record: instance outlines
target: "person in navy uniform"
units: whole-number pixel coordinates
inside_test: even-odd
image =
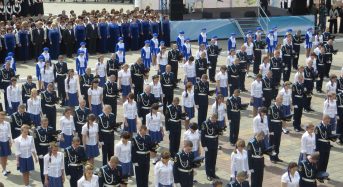
[[[144,125],[142,125],[139,130],[138,134],[133,138],[131,142],[132,142],[131,154],[132,158],[131,157],[132,162],[135,167],[136,181],[137,186],[142,187],[148,187],[148,183],[150,167],[150,152],[152,152],[156,153],[156,144],[153,143],[150,136],[147,133],[147,127]]]
[[[292,85],[292,104],[294,107],[293,126],[295,131],[298,132],[303,131],[305,130],[301,128],[301,120],[302,116],[304,99],[306,96],[306,91],[307,91],[303,83],[304,81],[304,79],[302,75],[299,75],[298,78],[298,82]]]
[[[196,77],[197,80],[201,79],[201,77],[203,74],[207,74],[207,69],[209,68],[207,63],[206,52],[202,52],[200,55],[200,58],[195,60]],[[209,80],[212,82],[214,82],[211,79]]]
[[[67,28],[63,30],[62,35],[62,42],[64,46],[66,52],[66,56],[69,58],[72,58],[72,55],[74,51],[75,39],[75,34],[73,29],[73,25],[71,22],[67,24]]]
[[[283,76],[283,82],[289,81],[290,75],[291,74],[292,62],[294,59],[295,55],[294,53],[292,41],[291,34],[288,34],[286,39],[287,43],[284,45],[283,45],[281,49],[282,53],[282,58],[284,65],[284,71],[282,72]]]
[[[116,115],[112,113],[112,109],[110,105],[105,105],[104,104],[103,113],[98,116],[99,134],[99,141],[102,145],[102,162],[104,166],[114,154],[114,132],[116,128]]]
[[[165,15],[163,20],[162,23],[162,37],[166,47],[170,47],[170,27],[169,16]]]
[[[107,77],[110,77],[111,75],[115,75],[116,79],[118,76],[118,72],[119,72],[121,68],[121,63],[120,65],[118,58],[117,60],[116,55],[117,54],[113,53],[112,52],[111,57],[108,61],[107,59],[106,67],[106,71]]]
[[[104,87],[103,88],[103,103],[106,105],[110,105],[112,109],[112,113],[115,115],[117,115],[117,104],[118,90],[117,86],[116,77],[115,75],[111,75],[110,77],[109,75],[109,81],[105,83]]]
[[[268,115],[269,122],[268,122],[270,134],[270,145],[273,146],[274,146],[276,154],[269,157],[272,162],[282,162],[282,161],[278,156],[280,147],[282,131],[282,126],[283,112],[281,107],[282,103],[282,98],[281,96],[277,96],[275,100],[275,102],[270,108],[269,106]]]
[[[336,97],[337,113],[338,116],[337,125],[336,133],[340,135],[338,139],[339,139],[338,144],[342,145],[343,143],[343,91],[342,93],[341,91],[337,93]],[[13,135],[13,130],[12,133]]]
[[[56,107],[55,105],[57,104],[58,100],[57,96],[56,91],[53,90],[53,86],[54,87],[52,83],[49,83],[46,90],[45,91],[41,93],[41,102],[42,112],[49,120],[49,125],[53,127],[54,130],[56,130]]]
[[[31,34],[32,41],[34,53],[34,57],[38,57],[43,49],[44,41],[44,29],[42,28],[43,24],[41,21],[37,21],[35,25],[36,25],[36,28],[32,29]]]
[[[316,180],[318,171],[317,167],[317,163],[320,157],[320,154],[317,152],[315,152],[310,155],[307,156],[305,160],[302,160],[299,164],[298,168],[298,172],[300,176],[299,186],[302,187],[317,187],[317,183]]]
[[[201,144],[205,152],[205,167],[207,178],[210,182],[214,179],[219,179],[219,178],[215,173],[216,162],[217,158],[218,146],[218,138],[222,130],[219,126],[217,119],[218,118],[217,114],[212,114],[210,118],[202,123],[201,124]]]
[[[316,150],[319,152],[320,156],[318,162],[318,172],[326,172],[329,159],[331,146],[330,141],[330,137],[332,134],[331,128],[330,125],[330,118],[328,115],[324,115],[320,124],[316,126],[315,130],[316,146]]]
[[[134,51],[138,50],[139,49],[140,49],[139,39],[140,31],[139,33],[140,28],[137,22],[136,23],[136,18],[134,17],[131,22],[129,27],[130,35],[130,49]]]
[[[325,75],[325,64],[327,63],[327,59],[325,54],[325,50],[322,46],[320,53],[318,54],[317,63],[318,78],[316,84],[316,89],[318,93],[322,93],[323,92],[322,89],[323,80]]]
[[[165,95],[163,99],[163,112],[164,114],[166,110],[168,105],[172,104],[172,103],[174,96],[174,90],[176,86],[176,80],[174,76],[173,72],[171,72],[171,66],[169,65],[166,66],[166,71],[161,75],[160,82],[162,87],[162,91],[164,94]]]
[[[177,80],[178,70],[178,63],[180,60],[181,53],[178,49],[178,46],[175,44],[172,45],[172,51],[171,49],[168,53],[168,64],[171,65],[172,72],[174,73],[175,79],[176,80]]]
[[[7,98],[7,88],[11,83],[12,76],[13,77],[15,77],[15,73],[13,69],[10,66],[10,62],[8,58],[10,57],[7,57],[5,67],[0,70],[0,89],[3,89],[4,91],[4,98]],[[8,100],[7,99],[3,99],[5,100],[5,110],[10,112],[8,104]]]
[[[40,127],[34,129],[33,134],[35,145],[38,157],[39,162],[40,170],[41,181],[43,185],[45,184],[44,168],[44,157],[49,151],[49,147],[51,142],[56,141],[56,139],[53,135],[55,134],[55,130],[54,132],[53,128],[48,126],[49,124],[48,118],[44,117],[41,120],[41,126],[38,126]]]
[[[304,88],[306,88],[304,100],[304,111],[312,112],[314,111],[311,107],[311,103],[313,92],[314,87],[314,83],[316,76],[315,69],[314,71],[313,65],[313,61],[311,60],[307,60],[307,65],[304,69]]]
[[[245,180],[248,178],[247,172],[243,171],[240,172],[238,172],[236,177],[234,181],[232,181],[228,184],[227,185],[226,187],[250,187],[249,182]]]
[[[48,37],[50,42],[50,47],[51,51],[50,56],[52,60],[56,60],[57,59],[59,54],[60,54],[60,46],[62,39],[62,37],[60,29],[56,23],[52,23],[51,25],[51,29],[49,29]]]
[[[99,42],[99,46],[98,44],[99,48],[98,51],[103,54],[103,53],[107,53],[107,41],[109,37],[108,29],[108,25],[106,21],[105,23],[105,18],[100,18],[100,22],[98,24],[98,32]]]
[[[74,117],[74,120],[75,130],[78,135],[81,136],[82,127],[87,121],[87,117],[90,113],[89,107],[88,109],[86,106],[86,101],[83,99],[81,99],[79,103],[79,106],[75,109],[73,119]],[[81,145],[82,143],[82,139],[80,139]]]
[[[276,95],[274,94],[278,92],[277,91],[275,92],[275,87],[274,82],[272,78],[272,72],[273,71],[269,70],[266,75],[262,80],[262,89],[264,98],[263,105],[264,107],[269,108],[271,104],[271,102],[275,96]]]
[[[120,183],[120,186],[126,186],[126,179],[123,175],[122,171],[122,167],[120,166],[118,157],[114,156],[112,156],[109,161],[100,168],[99,171],[98,175],[99,179],[99,187],[116,186],[118,186]]]
[[[234,90],[239,89],[240,85],[239,84],[239,65],[240,61],[239,59],[235,59],[234,63],[231,65],[229,65],[227,70],[229,86],[230,91],[230,96],[232,96],[234,92]]]
[[[36,88],[36,84],[32,82],[32,76],[30,75],[27,76],[27,81],[23,84],[22,85],[22,99],[24,104],[26,104],[28,99],[31,98],[31,90],[34,88]]]
[[[280,52],[279,50],[275,50],[274,53],[274,58],[273,56],[270,60],[270,69],[272,72],[272,77],[275,82],[277,85],[278,86],[280,85],[281,77],[283,68],[283,64],[282,59],[280,56]]]
[[[65,61],[63,55],[59,55],[58,57],[58,61],[54,66],[54,72],[56,79],[55,79],[57,83],[58,92],[58,96],[61,102],[61,106],[64,106],[65,104],[66,97],[65,84],[66,74],[67,76],[68,70],[67,64]]]
[[[65,167],[65,173],[67,177],[70,176],[69,183],[70,181],[70,186],[77,186],[77,181],[82,177],[83,173],[83,165],[87,160],[86,154],[84,148],[85,147],[80,146],[80,139],[78,136],[74,136],[72,141],[72,145],[66,148],[64,152],[65,153],[64,157]]]
[[[18,40],[17,42],[19,47],[19,51],[18,60],[22,60],[25,64],[28,59],[29,61],[29,52],[30,34],[28,30],[28,22],[24,21],[21,25],[21,29],[19,30],[17,34],[18,34]]]
[[[129,45],[130,43],[130,39],[129,37],[130,33],[129,29],[130,27],[130,23],[128,23],[128,19],[129,18],[125,17],[124,16],[123,21],[121,25],[121,30],[122,36],[124,40],[125,46],[125,51],[129,51],[130,47],[129,49],[130,45]]]
[[[293,42],[292,40],[293,46],[293,48],[295,53],[295,57],[293,61],[293,69],[297,70],[298,69],[298,65],[300,50],[300,46],[302,42],[303,44],[303,40],[301,35],[301,31],[299,30],[293,37]]]
[[[114,17],[112,17],[112,19],[108,26],[109,30],[109,38],[108,47],[108,51],[112,53],[115,52],[115,45],[112,45],[118,43],[118,39],[120,36],[121,35],[120,30],[120,26],[118,24],[118,18]]]
[[[227,99],[227,115],[228,119],[230,122],[230,135],[229,137],[231,145],[235,145],[238,139],[240,124],[240,120],[241,116],[240,112],[241,106],[241,98],[239,97],[240,93],[239,89],[235,89],[233,95]]]
[[[325,50],[325,55],[327,60],[325,64],[325,76],[328,77],[329,77],[329,73],[331,68],[331,65],[333,61],[333,54],[336,54],[337,52],[338,51],[333,48],[333,39],[329,39],[327,43],[323,46]]]
[[[94,80],[94,76],[91,72],[91,68],[87,68],[86,71],[86,73],[80,77],[80,86],[81,94],[85,100],[88,101],[88,90],[91,86],[92,81]],[[87,102],[86,102],[86,106],[88,107],[89,103]]]
[[[7,28],[7,32],[4,36],[4,40],[5,48],[7,52],[11,52],[13,53],[15,52],[16,42],[16,38],[14,34],[13,33],[13,28],[11,27],[9,27]]]
[[[141,116],[142,118],[142,125],[145,125],[146,123],[146,115],[150,113],[151,106],[156,102],[154,95],[151,92],[151,87],[150,85],[146,85],[145,89],[144,87],[144,92],[139,95],[137,99],[138,114],[140,118]]]
[[[81,42],[85,42],[86,40],[86,28],[82,22],[82,20],[78,19],[75,21],[77,24],[74,28],[74,33],[76,42],[75,45],[77,47],[79,47]]]
[[[11,131],[13,140],[14,139],[21,135],[21,128],[23,124],[25,124],[31,126],[33,123],[30,117],[30,114],[26,112],[26,105],[22,105],[24,104],[18,106],[18,111],[14,113],[10,116],[11,120],[10,122],[11,126]]]
[[[215,81],[216,65],[217,67],[218,56],[220,53],[219,47],[216,45],[215,44],[215,40],[213,37],[210,42],[210,44],[207,48],[208,60],[210,62],[209,73],[209,78],[211,82]]]
[[[236,55],[239,60],[238,70],[239,74],[239,87],[241,91],[248,91],[245,88],[245,79],[247,71],[247,69],[248,63],[247,65],[248,57],[246,52],[246,48],[243,44],[241,47],[240,53],[239,51]]]
[[[142,59],[139,57],[136,62],[132,65],[131,65],[130,69],[132,80],[133,85],[134,83],[134,95],[136,99],[142,92],[143,94],[143,89],[144,81],[147,71],[147,69],[145,69]]]
[[[209,82],[207,81],[208,77],[205,73],[201,76],[201,80],[194,85],[194,98],[195,104],[198,109],[198,124],[202,124],[206,119],[209,101],[209,100],[208,96],[210,95],[209,88]]]
[[[89,51],[90,54],[96,54],[96,50],[98,35],[98,27],[97,23],[96,18],[91,18],[91,20],[86,26],[86,34],[87,42],[88,46],[87,47]]]

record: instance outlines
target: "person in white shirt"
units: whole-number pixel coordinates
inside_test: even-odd
[[[137,132],[137,123],[138,117],[137,108],[137,104],[135,100],[134,99],[134,94],[132,93],[130,93],[127,98],[127,101],[123,104],[124,112],[124,130],[128,132],[132,135],[132,134]]]
[[[54,82],[54,65],[53,67],[49,61],[47,61],[47,63],[46,61],[42,70],[41,68],[41,79],[43,83],[42,88],[43,90],[47,89],[47,85]]]
[[[31,90],[31,97],[27,102],[27,111],[30,115],[30,118],[33,122],[36,128],[37,127],[40,125],[40,124],[42,112],[41,103],[41,99],[36,95],[38,95],[37,88],[36,90],[35,88]]]
[[[332,92],[336,92],[337,88],[337,76],[335,74],[331,74],[333,75],[330,75],[329,79],[330,79],[328,83],[327,83],[325,87],[326,87],[326,93]]]
[[[199,156],[200,156],[201,152],[200,147],[200,143],[201,135],[199,130],[198,129],[198,125],[196,123],[192,123],[189,125],[189,129],[184,132],[184,140],[191,141],[193,145],[192,150],[194,157],[195,158]]]
[[[294,76],[294,80],[293,82],[295,85],[298,81],[299,82],[298,76],[299,78],[300,74],[303,78],[304,76],[304,66],[300,65],[302,66],[299,66],[298,70],[295,74]]]
[[[94,166],[90,164],[87,164],[84,168],[84,174],[77,182],[77,187],[99,187],[99,176],[93,174]]]
[[[60,138],[60,147],[65,149],[66,148],[70,146],[71,146],[72,141],[74,133],[75,133],[75,126],[72,114],[73,112],[72,108],[68,107],[64,110],[64,113],[62,117],[60,119],[61,137]]]
[[[131,141],[129,141],[131,137],[130,133],[126,131],[123,131],[121,135],[121,139],[115,145],[115,149],[114,154],[117,158],[118,157],[122,170],[122,174],[125,178],[133,176],[134,172],[133,171],[133,166],[131,160]]]
[[[164,132],[162,124],[162,115],[159,111],[158,113],[159,106],[157,103],[153,103],[151,107],[151,112],[146,115],[146,125],[150,135],[152,142],[157,143],[161,142],[163,140]]]
[[[92,81],[91,88],[88,89],[88,101],[89,105],[88,105],[91,112],[97,116],[101,114],[102,113],[103,99],[103,88],[101,87],[99,87],[99,83],[96,79]]]
[[[291,82],[287,81],[288,82],[285,82],[282,89],[280,90],[279,95],[283,98],[282,103],[283,111],[282,109],[283,115],[283,116],[287,116],[291,114],[291,106],[292,100],[291,102],[292,97]]]
[[[301,161],[306,159],[308,155],[310,155],[315,152],[316,146],[316,141],[314,132],[315,126],[314,127],[313,123],[309,123],[306,127],[306,132],[302,135],[301,140],[301,147],[299,159],[298,163],[302,162]]]
[[[66,101],[67,105],[71,107],[75,107],[79,105],[78,99],[79,87],[79,82],[78,78],[74,77],[74,71],[75,70],[71,69],[69,70],[68,71],[68,75],[66,79],[65,80],[65,85],[66,97]]]
[[[162,46],[160,52],[158,53],[156,58],[158,67],[159,67],[158,70],[159,74],[161,74],[161,75],[165,72],[166,66],[167,64],[168,66],[168,52],[165,50],[168,49],[164,46]]]
[[[100,80],[99,82],[99,86],[102,87],[103,87],[106,81],[106,64],[104,62],[104,57],[105,56],[101,55],[98,57],[98,61],[95,68],[96,75],[98,75]]]
[[[192,55],[191,57],[189,57],[188,61],[186,61],[184,65],[185,78],[185,82],[191,82],[194,86],[196,82],[196,68],[194,60],[194,58]]]
[[[84,145],[84,149],[85,149],[88,160],[89,163],[94,164],[94,158],[98,156],[99,156],[99,148],[101,145],[99,142],[99,129],[98,124],[94,121],[96,121],[96,116],[93,114],[89,114],[87,117],[87,121],[85,125],[83,125],[81,135],[82,133],[82,141]]]
[[[125,102],[127,96],[131,91],[132,83],[131,72],[128,70],[129,66],[128,64],[124,64],[122,68],[118,73],[118,90],[121,90],[122,94],[122,101]]]
[[[216,98],[216,99],[213,105],[212,106],[212,114],[216,114],[218,117],[217,119],[219,126],[220,129],[224,129],[226,126],[226,122],[225,118],[226,114],[226,109],[225,107],[226,105],[224,101],[224,97],[223,96],[219,94]]]
[[[298,172],[298,167],[297,163],[293,162],[290,162],[288,165],[287,172],[284,173],[281,178],[281,187],[299,187],[300,176]]]
[[[16,153],[15,151],[16,159],[16,163],[17,167],[22,174],[25,187],[30,187],[29,183],[29,179],[30,171],[34,171],[34,165],[32,156],[32,154],[34,158],[36,163],[38,162],[38,158],[36,152],[36,150],[33,137],[28,135],[30,127],[28,125],[24,124],[21,128],[21,135],[14,140],[14,142]]]
[[[232,48],[229,52],[229,54],[226,61],[226,65],[229,66],[233,65],[236,58],[236,51],[233,49]]]
[[[250,102],[253,107],[253,116],[254,118],[257,114],[257,109],[263,105],[263,98],[262,81],[262,75],[257,73],[256,78],[252,83],[251,86],[251,102]]]
[[[337,125],[336,121],[337,111],[336,94],[335,92],[328,92],[327,97],[328,98],[324,101],[323,110],[323,115],[328,115],[330,118],[330,125],[331,131],[335,131],[336,129],[336,125]]]
[[[6,98],[8,102],[9,110],[8,112],[10,116],[11,115],[17,111],[20,104],[22,104],[22,91],[21,87],[16,84],[17,83],[17,79],[16,77],[12,77],[11,80],[11,85],[10,85],[6,88],[7,98]]]
[[[159,75],[154,75],[152,78],[153,81],[149,84],[151,88],[151,93],[154,95],[155,99],[156,102],[163,103],[163,98],[164,94],[163,93],[161,84],[159,80]]]
[[[194,116],[194,109],[195,105],[194,96],[194,92],[192,86],[193,86],[191,82],[188,82],[186,85],[186,89],[182,94],[182,102],[183,110],[187,115],[187,117],[185,121],[185,126],[187,130],[190,121]]]
[[[247,62],[247,75],[249,75],[249,73],[250,65],[253,64],[254,55],[253,51],[254,45],[252,38],[253,37],[248,37],[247,42],[243,44],[246,47],[247,59],[248,57]]]
[[[262,62],[259,67],[259,73],[261,74],[263,78],[266,77],[268,71],[270,71],[270,60],[268,56],[266,55],[264,56],[263,57]]]
[[[216,88],[217,94],[221,94],[224,97],[228,97],[228,78],[227,67],[224,65],[220,67],[220,71],[215,75],[216,84]]]
[[[160,161],[156,163],[154,170],[155,180],[155,187],[159,187],[163,186],[166,187],[170,187],[174,186],[174,182],[173,169],[174,162],[171,160],[170,159],[170,155],[169,151],[163,151],[161,155],[161,159]]]
[[[203,54],[204,53],[205,53],[204,55],[204,59],[205,57],[207,60],[207,64],[209,64],[208,59],[207,50],[206,49],[206,45],[204,44],[200,44],[199,49],[199,51],[197,51],[195,58],[197,60],[201,58],[202,58]]]
[[[232,181],[234,181],[238,173],[242,171],[249,172],[250,172],[248,162],[248,157],[247,152],[248,151],[244,150],[245,146],[245,141],[240,139],[236,142],[236,149],[232,152],[231,157],[231,174],[230,176]]]
[[[44,156],[44,172],[45,178],[44,182],[46,187],[52,187],[63,186],[64,180],[65,182],[64,165],[64,153],[58,151],[58,145],[55,143],[51,143],[49,153]]]
[[[12,136],[10,123],[6,121],[4,121],[5,117],[5,113],[4,112],[0,112],[0,148],[1,146],[0,153],[0,157],[2,169],[2,173],[5,177],[6,176],[10,173],[10,171],[6,169],[7,164],[7,160],[8,156],[10,156],[12,152],[11,153],[12,140]]]

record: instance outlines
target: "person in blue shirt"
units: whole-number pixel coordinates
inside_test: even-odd
[[[192,53],[190,40],[191,39],[187,38],[186,37],[185,42],[183,46],[183,51],[182,49],[183,56],[186,62],[192,55]]]
[[[77,18],[76,23],[79,23],[75,26],[74,30],[75,32],[76,46],[80,46],[81,41],[82,42],[85,42],[86,40],[86,28],[80,19],[78,19]]]
[[[127,52],[130,48],[129,49],[130,45],[129,47],[130,42],[130,38],[129,37],[130,33],[129,28],[130,30],[130,22],[129,24],[127,18],[124,18],[122,25],[121,23],[121,28],[122,36],[124,40],[125,45],[125,49]]]
[[[30,34],[26,27],[27,27],[23,22],[22,27],[18,33],[18,39],[19,53],[18,58],[25,63],[26,63],[27,60],[29,60],[29,34]]]
[[[257,36],[261,36],[263,32],[263,31],[261,27],[258,27],[257,26],[256,31],[254,35],[254,40],[256,40]]]
[[[250,30],[248,30],[248,31],[244,38],[244,43],[246,43],[248,38],[253,37],[252,31]]]
[[[87,50],[86,46],[86,42],[81,42],[80,45],[80,49],[79,47],[78,51],[84,51],[84,55],[85,55],[87,62],[89,58],[88,48]]]
[[[15,49],[16,43],[16,38],[14,34],[13,35],[13,31],[12,27],[8,27],[10,28],[7,28],[7,32],[4,36],[4,40],[5,48],[7,52],[13,52],[13,54]]]
[[[199,33],[198,42],[199,47],[201,44],[205,44],[207,47],[208,42],[207,44],[207,37],[206,28],[203,28],[201,31],[200,35]]]
[[[314,40],[313,32],[313,28],[308,28],[307,32],[305,36],[305,44],[306,52],[306,56],[308,59],[311,49],[312,49],[312,45]]]
[[[236,33],[231,33],[231,35],[229,39],[228,40],[228,51],[229,53],[232,49],[235,50],[236,50]]]
[[[101,53],[107,53],[107,41],[109,37],[108,26],[108,24],[104,21],[106,21],[105,18],[101,18],[100,21],[100,23],[98,25],[99,44],[99,49],[97,50]]]
[[[158,52],[157,52],[159,49],[159,44],[158,35],[159,34],[155,33],[154,32],[153,37],[150,41],[150,50],[152,54],[152,61],[154,67],[156,64],[156,57]]]
[[[116,62],[121,65],[125,64],[126,61],[125,58],[124,48],[119,48],[117,52],[115,53],[116,55]]]
[[[38,89],[41,89],[42,87],[41,71],[41,69],[43,69],[45,65],[45,60],[44,56],[41,55],[38,57],[38,61],[36,65],[36,75],[38,82]]]
[[[268,52],[270,57],[273,56],[273,53],[275,49],[274,42],[275,38],[274,37],[274,33],[273,35],[274,31],[272,30],[270,30],[268,36],[267,34],[266,40]]]
[[[169,18],[168,16],[164,16],[164,18],[162,22],[162,37],[165,42],[165,46],[168,47],[170,47],[170,25]]]
[[[109,30],[108,48],[108,51],[111,52],[115,52],[115,45],[112,44],[116,44],[118,41],[118,39],[120,35],[120,28],[118,24],[117,25],[117,20],[116,18],[112,18],[112,20],[109,24],[108,26]]]
[[[276,47],[278,43],[278,34],[277,29],[278,29],[276,25],[275,27],[273,27],[274,42],[274,44],[275,48]]]
[[[149,70],[151,63],[151,58],[152,54],[149,44],[150,46],[150,41],[148,40],[145,41],[145,45],[141,50],[141,57],[143,61],[145,68],[148,68]]]
[[[150,25],[148,20],[147,17],[144,17],[144,18],[141,23],[142,31],[142,40],[141,45],[143,48],[144,44],[144,40],[145,41],[150,39]]]
[[[10,66],[14,71],[16,74],[16,62],[13,56],[15,54],[11,52],[9,52],[6,58],[7,59],[11,59],[10,62]],[[5,68],[5,62],[3,65],[3,68]],[[8,57],[10,58],[7,58]]]
[[[56,23],[52,23],[52,28],[50,29],[48,37],[49,37],[51,52],[50,56],[52,60],[57,60],[58,56],[59,54],[60,56],[60,46],[62,39],[61,33],[59,28]]]
[[[158,18],[157,17],[153,17],[151,22],[150,23],[150,29],[151,33],[160,33],[160,25],[158,21]]]
[[[130,49],[134,51],[138,50],[140,48],[139,41],[139,33],[140,35],[139,30],[140,30],[135,18],[133,18],[130,24],[129,31],[130,29],[130,35],[131,43],[130,41],[131,46],[130,44]]]
[[[51,61],[50,52],[49,54],[49,49],[50,48],[46,47],[44,48],[43,49],[43,53],[42,51],[41,56],[45,57],[44,58],[45,63],[47,61]]]
[[[81,76],[85,74],[85,71],[87,67],[88,61],[86,58],[85,54],[83,50],[79,50],[78,53],[78,55],[76,59],[76,69],[79,75],[81,75]]]
[[[123,37],[119,37],[118,40],[118,42],[115,47],[115,52],[116,52],[121,48],[123,48],[124,49],[124,53],[125,53],[125,44],[123,40]]]
[[[185,35],[184,31],[180,31],[178,36],[176,40],[176,43],[178,48],[181,53],[182,51],[182,47],[184,44],[185,40],[184,33]]]

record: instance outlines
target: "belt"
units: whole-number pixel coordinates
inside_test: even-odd
[[[271,122],[281,122],[281,120],[271,120]]]
[[[240,63],[244,63],[248,61],[240,61]]]
[[[286,56],[290,57],[292,55],[288,54],[284,54],[284,56]]]
[[[10,82],[10,80],[2,80],[2,82]]]
[[[217,138],[218,136],[219,135],[211,136],[209,135],[205,135],[205,137],[210,138]]]
[[[143,105],[142,109],[149,109],[150,111],[151,107],[144,107]]]
[[[39,143],[40,146],[50,146],[50,144],[48,143]]]
[[[315,179],[312,179],[302,178],[303,181],[310,182],[314,183],[315,181]]]
[[[26,97],[31,97],[31,95],[25,94]]]
[[[174,85],[171,84],[166,84],[164,85],[161,86],[170,87]]]
[[[198,70],[205,70],[205,68],[198,68]]]
[[[322,139],[319,138],[318,140],[322,142],[324,142],[328,143],[329,141],[330,140]]]
[[[301,44],[295,43],[292,45],[299,45]]]
[[[77,124],[82,125],[86,124],[83,122],[77,122]]]
[[[295,97],[300,98],[304,97],[300,95],[295,95]]]
[[[15,127],[15,130],[21,131],[21,128],[17,127]]]
[[[150,153],[150,151],[136,151],[137,154],[143,154],[141,155],[148,154]]]
[[[273,90],[270,88],[263,88],[263,90]]]
[[[263,156],[257,155],[252,155],[253,158],[265,158]]]
[[[343,108],[343,105],[338,105],[340,106],[336,106],[339,108]]]
[[[114,131],[115,130],[110,130],[102,129],[99,131],[103,132],[110,133]]]
[[[109,68],[111,69],[108,70],[113,71],[118,71],[118,69]]]
[[[69,166],[74,167],[78,167],[83,165],[81,163],[77,164],[74,163],[70,163]]]
[[[240,110],[232,110],[234,109],[230,110],[230,111],[235,112],[240,112]]]
[[[213,55],[209,54],[208,56],[216,56],[218,55]]]
[[[308,78],[303,79],[306,80],[312,80],[314,79]]]
[[[170,121],[175,122],[180,122],[182,120],[178,119],[180,120],[169,119]]]
[[[58,73],[55,75],[60,76],[65,76],[67,74],[60,74]]]
[[[270,68],[273,70],[280,70],[280,68]]]
[[[110,95],[106,94],[107,97],[112,97],[113,98],[117,96],[115,95]]]
[[[54,103],[53,105],[47,104],[45,104],[45,105],[45,106],[50,107],[55,107]]]
[[[186,173],[191,172],[194,170],[192,169],[188,169],[188,170],[180,168],[177,169],[182,172],[188,172]]]
[[[133,74],[136,76],[144,76],[141,74]]]
[[[104,187],[117,187],[119,185],[113,185],[107,184],[103,184]]]
[[[176,62],[178,62],[178,60],[171,59],[171,61]]]
[[[323,64],[317,63],[319,64],[316,65],[323,66],[325,65]]]
[[[258,48],[257,48],[254,50],[259,50],[257,51],[263,50]]]
[[[339,92],[343,92],[343,90],[341,89],[337,89]]]
[[[236,78],[240,77],[237,75],[231,75],[231,77]]]
[[[204,93],[200,93],[197,95],[207,96],[209,94]]]
[[[331,55],[333,53],[324,53],[327,55]]]

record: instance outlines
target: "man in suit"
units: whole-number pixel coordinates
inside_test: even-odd
[[[97,23],[95,18],[91,18],[91,22],[88,23],[86,27],[87,38],[87,42],[88,46],[87,47],[89,51],[90,54],[95,54],[96,52],[97,41],[98,35],[98,28]]]
[[[32,30],[31,35],[31,39],[33,44],[34,50],[34,54],[35,58],[37,58],[43,50],[43,46],[45,41],[44,34],[45,36],[45,32],[43,28],[42,29],[43,23],[40,21],[39,20],[36,24],[36,28]]]
[[[68,23],[67,27],[68,28],[64,30],[62,34],[63,44],[65,47],[66,52],[66,56],[69,58],[72,58],[72,56],[74,49],[75,41],[75,37],[73,29],[72,23]]]

